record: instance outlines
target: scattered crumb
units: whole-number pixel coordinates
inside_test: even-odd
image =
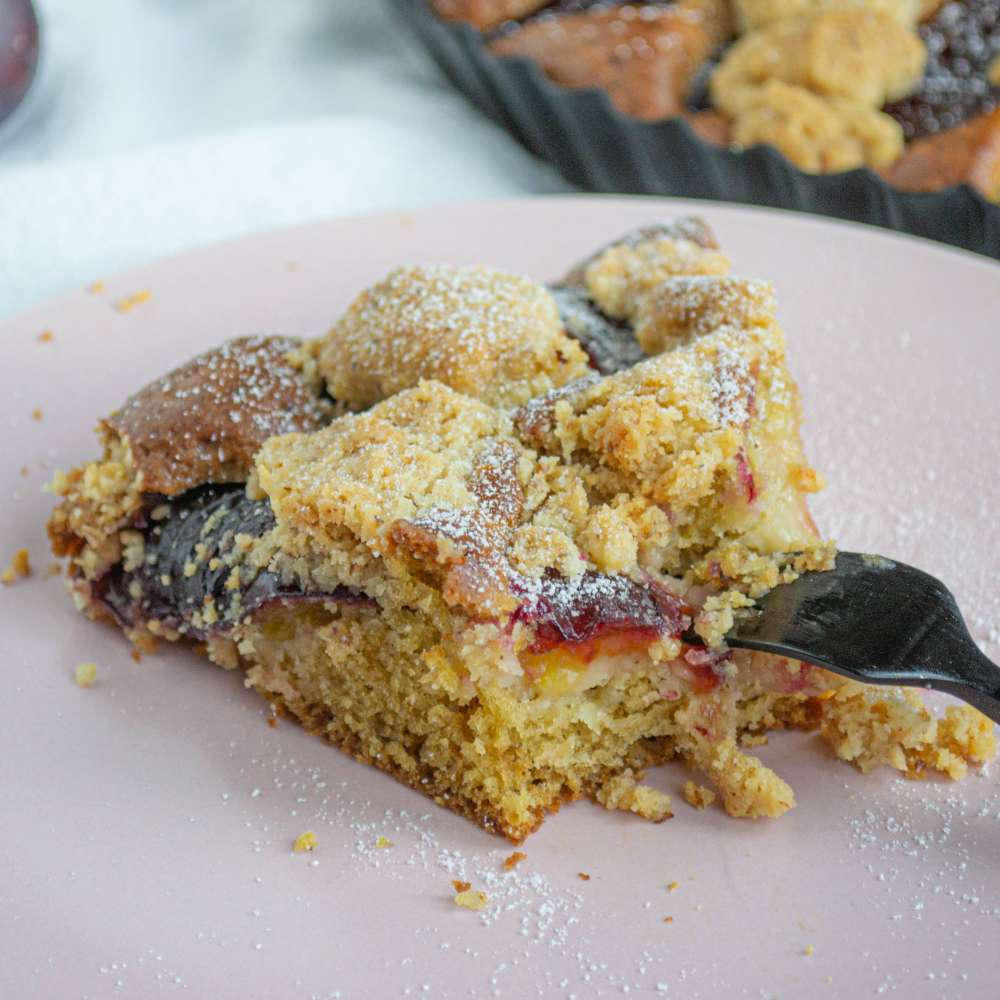
[[[32,419],[40,422],[43,418],[44,414],[41,408],[36,407],[32,409],[31,414]]]
[[[51,562],[48,567],[48,574],[51,576],[57,576],[61,574],[62,570],[62,565],[58,562]]]
[[[28,577],[31,573],[29,554],[27,548],[21,548],[16,551],[12,557],[9,566],[0,573],[0,581],[5,585],[9,585],[21,578]]]
[[[740,737],[740,746],[744,748],[751,748],[768,745],[768,735],[763,733],[759,734],[745,733]]]
[[[608,810],[630,811],[652,822],[660,822],[673,817],[670,797],[664,793],[638,782],[636,774],[629,768],[607,780],[596,792],[595,799]]]
[[[807,944],[803,950],[803,956],[812,956],[814,953],[814,946],[811,944]]]
[[[131,659],[136,663],[140,663],[142,659],[142,653],[138,648],[133,648],[130,653]]]
[[[703,810],[710,806],[714,801],[716,797],[715,793],[710,789],[695,782],[689,780],[683,785],[682,794],[686,801],[693,807],[699,810]]]
[[[484,909],[488,902],[488,896],[483,892],[479,890],[465,890],[457,893],[454,898],[456,905],[475,911],[480,911]]]
[[[310,852],[314,850],[317,843],[315,835],[312,831],[306,831],[297,837],[293,844],[293,851],[297,853]]]
[[[383,835],[379,835],[374,846],[379,849],[386,849],[395,846],[393,841]]]
[[[138,306],[144,304],[152,298],[152,291],[145,289],[126,296],[118,300],[114,303],[115,309],[122,314],[127,314]]]
[[[456,879],[452,880],[452,885],[456,893],[461,893],[469,891],[471,888],[471,883]]]
[[[267,717],[267,725],[271,728],[277,728],[277,719],[273,714]]]
[[[667,924],[673,923],[674,921],[674,917],[672,916],[667,916],[663,918],[663,922]]]
[[[99,294],[105,291],[105,285],[103,281],[98,280],[91,283],[86,290],[92,294]]]
[[[677,881],[673,881],[668,884],[666,888],[670,893],[675,891],[679,888],[679,884]]]
[[[583,872],[578,872],[577,875],[578,878],[583,881],[588,881],[591,879],[591,875],[587,873]]]
[[[48,343],[54,341],[54,335],[53,331],[47,329],[40,332],[37,336],[37,341],[44,343]]]
[[[97,664],[92,662],[84,662],[77,665],[74,672],[75,681],[78,686],[84,688],[89,688],[95,683],[97,675]]]
[[[518,865],[522,861],[526,859],[527,855],[520,851],[514,851],[511,855],[506,858],[503,863],[503,867],[505,871],[510,871]]]
[[[22,466],[20,470],[20,475],[23,477],[27,477],[30,473],[29,466]]]

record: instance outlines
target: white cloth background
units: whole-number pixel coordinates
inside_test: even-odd
[[[204,243],[276,226],[336,215],[462,199],[560,191],[567,186],[482,117],[445,80],[406,29],[379,0],[35,0],[43,20],[43,60],[36,86],[14,118],[0,127],[0,319],[54,293],[82,286],[102,275]]]

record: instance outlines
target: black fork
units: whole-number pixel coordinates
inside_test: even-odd
[[[918,569],[881,556],[840,551],[833,571],[805,573],[793,582],[776,587],[758,601],[756,608],[738,613],[736,624],[724,640],[729,646],[764,651],[811,663],[866,683],[916,686],[944,691],[970,703],[995,721],[1000,722],[1000,667],[985,656],[970,635],[952,593],[939,580]]]

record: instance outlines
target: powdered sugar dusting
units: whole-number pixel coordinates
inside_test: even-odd
[[[746,357],[724,342],[719,348],[715,364],[711,370],[708,381],[710,392],[716,408],[718,422],[738,427],[748,424],[753,414],[753,380]]]
[[[468,394],[492,402],[520,401],[585,371],[583,354],[563,334],[554,300],[544,287],[525,277],[489,268],[425,265],[397,269],[360,295],[330,331],[320,354],[320,367],[334,396],[354,407],[368,406],[424,379],[435,379]]]
[[[292,338],[253,336],[231,340],[199,356],[135,393],[109,420],[110,425],[129,440],[136,465],[142,471],[145,491],[173,494],[207,482],[245,481],[255,453],[268,437],[295,431],[313,431],[325,425],[333,414],[330,406],[315,386],[286,357],[300,344]]]

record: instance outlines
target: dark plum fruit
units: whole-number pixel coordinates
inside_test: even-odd
[[[93,586],[93,596],[125,628],[153,619],[192,638],[203,639],[234,624],[237,618],[276,604],[322,603],[372,603],[344,586],[328,592],[305,592],[266,569],[243,574],[237,587],[228,582],[231,567],[227,560],[241,537],[259,539],[274,526],[274,517],[267,500],[249,500],[242,485],[199,487],[173,499],[149,497],[146,510],[133,525],[143,536],[146,559],[139,566],[127,571],[120,562]],[[213,606],[216,617],[211,625],[204,620],[206,602]]]
[[[535,640],[530,651],[540,653],[566,643],[575,644],[618,633],[627,633],[647,641],[663,636],[679,636],[690,625],[692,609],[663,585],[653,581],[639,583],[627,577],[589,571],[570,579],[551,574],[536,581],[520,580],[514,588],[522,602],[513,619],[535,626]]]
[[[549,288],[557,304],[562,322],[567,334],[578,341],[588,356],[592,367],[603,374],[611,374],[638,363],[647,357],[637,341],[631,327],[623,322],[617,322],[604,315],[589,298],[585,289],[578,286],[562,285]]]
[[[8,117],[21,102],[28,90],[36,71],[39,49],[39,27],[34,8],[30,0],[0,0],[0,121]]]

